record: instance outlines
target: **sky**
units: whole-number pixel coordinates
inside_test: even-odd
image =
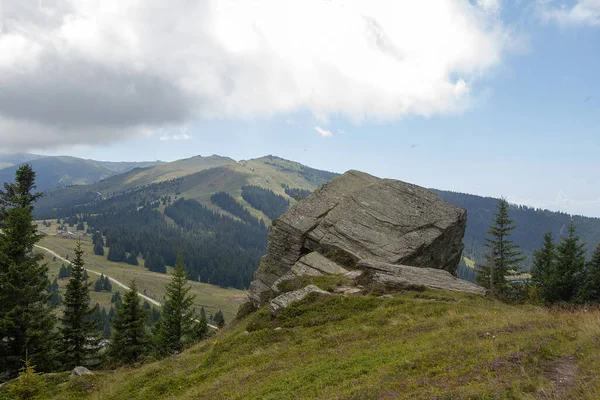
[[[168,0],[0,0],[0,151],[22,151],[114,161],[173,160],[199,155],[218,154],[240,160],[272,154],[317,168],[338,172],[355,169],[428,187],[505,198],[512,202],[600,218],[600,0],[422,0],[418,1],[340,0]]]

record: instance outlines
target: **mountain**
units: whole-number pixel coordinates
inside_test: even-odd
[[[170,246],[182,240],[191,255],[198,250],[194,240],[219,253],[196,254],[197,264],[190,266],[190,272],[200,280],[243,289],[248,285],[260,257],[265,251],[266,231],[255,231],[252,226],[268,225],[279,214],[296,201],[296,194],[309,192],[337,175],[330,172],[316,170],[295,162],[272,156],[236,162],[230,158],[214,155],[206,157],[199,156],[144,168],[136,168],[89,185],[76,185],[48,191],[36,206],[36,217],[45,219],[68,218],[75,221],[89,215],[103,215],[90,218],[95,229],[109,231],[115,240],[127,242],[125,251],[140,250],[159,252],[168,266],[173,264],[175,255]],[[467,209],[464,259],[459,268],[459,276],[470,280],[474,279],[473,262],[481,261],[486,250],[484,243],[485,234],[496,210],[497,199],[433,189],[443,199]],[[514,241],[522,247],[528,259],[522,267],[529,270],[531,253],[540,246],[545,231],[552,231],[558,240],[565,232],[571,218],[568,214],[513,205],[509,211],[517,226],[513,234]],[[600,219],[575,216],[574,220],[581,238],[587,242],[589,254],[600,241]],[[229,260],[231,253],[226,251],[227,246],[233,246],[241,251],[236,260]],[[226,233],[236,226],[238,231],[236,238]],[[211,240],[219,235],[229,235],[218,243]],[[178,226],[187,236],[183,237],[172,226]],[[148,226],[154,226],[155,231],[142,233]],[[165,240],[157,241],[157,235],[164,235]]]
[[[45,156],[35,154],[27,153],[0,153],[0,169],[6,168],[26,162],[34,160],[45,157]]]
[[[62,232],[87,224],[89,232],[101,232],[109,249],[107,257],[113,261],[124,261],[132,255],[142,255],[144,266],[153,271],[164,270],[164,265],[174,265],[178,251],[182,251],[190,278],[201,282],[242,289],[248,287],[260,258],[266,250],[267,227],[273,219],[302,196],[307,194],[336,175],[330,172],[317,170],[295,162],[271,156],[237,162],[229,158],[214,155],[207,157],[199,156],[146,168],[137,168],[89,185],[75,185],[48,191],[36,205],[35,214],[38,219],[61,220]]]
[[[9,166],[0,170],[0,183],[14,180],[15,172],[19,165],[24,162],[29,162],[36,172],[36,176],[37,190],[42,191],[72,185],[89,184],[126,171],[138,167],[145,167],[158,164],[160,162],[107,162],[92,160],[88,160],[67,156],[41,156],[25,154],[20,154],[5,157],[4,159]]]

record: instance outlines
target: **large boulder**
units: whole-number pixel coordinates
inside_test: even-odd
[[[444,270],[455,275],[463,248],[462,240],[466,225],[466,211],[460,207],[444,201],[434,193],[424,188],[396,180],[382,179],[357,171],[349,171],[325,184],[305,199],[298,202],[273,222],[268,242],[268,253],[262,259],[248,293],[249,299],[258,307],[278,295],[277,285],[283,280],[292,278],[303,270],[310,274],[330,273],[322,270],[343,272],[348,269],[356,269],[358,261],[363,260]]]

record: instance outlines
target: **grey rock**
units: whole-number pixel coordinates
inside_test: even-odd
[[[447,271],[430,268],[419,268],[410,266],[389,264],[375,261],[360,261],[357,266],[366,271],[366,275],[371,282],[376,283],[395,288],[408,288],[418,286],[423,286],[435,289],[441,289],[468,292],[485,295],[486,291],[485,289],[473,283],[458,278],[454,276]]]
[[[314,285],[309,285],[298,290],[282,294],[270,301],[269,305],[270,311],[272,315],[276,315],[282,310],[288,307],[292,302],[296,301],[300,301],[304,298],[311,293],[317,293],[325,295],[331,294],[322,290]]]
[[[362,275],[363,273],[363,271],[359,270],[354,270],[352,271],[347,272],[349,273],[344,274],[344,276],[350,279],[355,279]]]
[[[424,188],[396,180],[382,179],[357,171],[349,171],[323,185],[308,197],[298,202],[274,221],[269,235],[267,255],[261,259],[261,264],[250,287],[248,296],[255,306],[260,306],[278,294],[277,284],[300,274],[310,275],[339,273],[343,270],[355,269],[357,261],[365,259],[393,264],[411,265],[416,267],[441,269],[455,274],[463,248],[462,239],[466,225],[466,211],[441,199],[434,193]]]
[[[72,371],[69,377],[72,378],[73,378],[85,375],[93,375],[93,373],[89,370],[86,368],[82,366],[76,366]]]

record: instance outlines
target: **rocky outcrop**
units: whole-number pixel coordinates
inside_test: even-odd
[[[268,244],[268,253],[262,259],[248,293],[249,298],[256,307],[279,295],[278,284],[295,276],[337,273],[343,274],[357,267],[357,263],[362,260],[424,268],[440,269],[455,275],[463,247],[462,239],[466,225],[466,211],[441,199],[434,193],[424,188],[396,180],[382,179],[357,171],[349,171],[325,184],[307,198],[298,202],[273,222]]]
[[[93,373],[88,369],[82,366],[76,366],[72,371],[69,377],[72,378],[73,378],[85,375],[93,375]]]
[[[325,295],[331,294],[322,290],[314,285],[309,285],[298,290],[282,294],[270,301],[269,305],[270,311],[272,315],[276,315],[282,310],[288,307],[292,302],[296,301],[300,301],[310,294],[313,293],[317,293]]]
[[[397,265],[373,261],[362,261],[358,263],[358,268],[366,271],[361,280],[379,284],[393,288],[404,289],[424,286],[433,289],[441,289],[468,292],[485,295],[485,289],[475,284],[458,278],[443,270],[428,268],[420,268],[402,265]]]

